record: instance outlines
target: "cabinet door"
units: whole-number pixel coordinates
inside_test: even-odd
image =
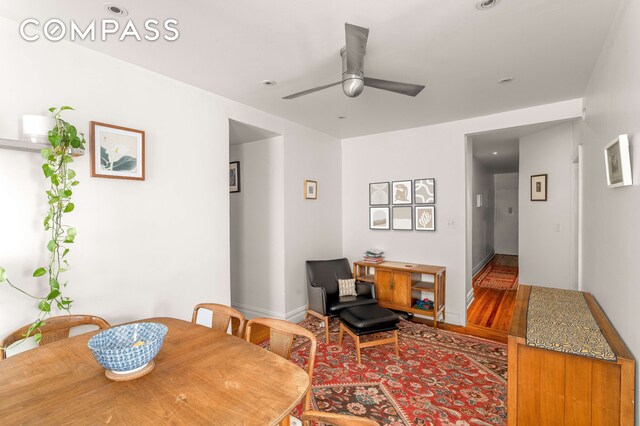
[[[376,299],[382,302],[394,303],[393,276],[393,272],[391,271],[377,268],[375,272],[375,283]]]
[[[393,292],[393,303],[397,305],[406,307],[410,307],[411,303],[411,292],[412,274],[409,272],[394,272],[393,275],[392,285],[391,285]]]

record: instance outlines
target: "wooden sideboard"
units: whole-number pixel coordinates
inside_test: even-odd
[[[591,339],[576,341],[579,332],[571,332],[573,326],[584,327],[582,320],[577,317],[574,322],[575,307],[563,305],[562,322],[551,321],[542,327],[535,320],[536,314],[530,310],[531,286],[520,285],[508,338],[508,425],[634,425],[635,362],[632,355],[591,294],[574,292],[584,296],[587,308],[586,313],[593,325],[592,330],[600,329],[609,359],[598,359],[590,349]],[[548,333],[558,339],[557,332],[566,334],[568,338],[563,340],[562,336],[547,348],[534,338]],[[573,350],[570,345],[578,345],[580,356]],[[553,315],[552,307],[548,315]]]
[[[353,276],[358,281],[374,283],[375,295],[379,305],[387,308],[425,316],[433,319],[434,327],[437,327],[438,321],[445,321],[446,267],[438,266],[390,261],[375,264],[369,262],[359,261],[354,263],[353,270]],[[425,296],[434,302],[434,308],[429,310],[416,308],[416,302],[424,298]],[[432,277],[432,281],[424,280],[424,275]]]

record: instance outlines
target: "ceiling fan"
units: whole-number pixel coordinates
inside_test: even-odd
[[[364,58],[369,31],[369,29],[351,24],[345,22],[346,44],[341,50],[340,54],[342,58],[342,80],[337,82],[317,87],[289,95],[281,99],[292,99],[322,90],[337,85],[342,84],[343,92],[349,97],[353,98],[359,96],[362,92],[365,86],[388,91],[414,97],[420,93],[425,86],[421,85],[396,82],[392,81],[377,79],[364,76]]]

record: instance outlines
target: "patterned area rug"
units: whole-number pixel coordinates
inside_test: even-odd
[[[369,417],[385,425],[471,425],[506,424],[507,368],[507,345],[441,330],[402,320],[399,333],[400,359],[395,356],[392,344],[362,349],[362,365],[358,368],[353,340],[346,335],[342,346],[338,345],[338,319],[330,322],[331,344],[325,345],[322,322],[312,317],[299,324],[318,335],[318,351],[315,363],[313,382],[313,407],[319,410]],[[295,340],[291,360],[302,366],[306,365],[309,341],[301,338]],[[299,418],[301,406],[293,414]]]
[[[517,289],[518,283],[518,274],[517,257],[513,256],[503,256],[498,259],[498,255],[492,260],[473,278],[473,286],[505,290],[513,290]],[[517,258],[515,265],[509,260],[513,257]]]

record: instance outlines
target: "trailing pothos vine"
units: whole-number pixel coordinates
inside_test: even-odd
[[[75,207],[72,201],[73,189],[80,183],[76,178],[76,173],[68,167],[73,161],[73,149],[84,149],[85,141],[84,135],[78,132],[75,127],[61,118],[63,111],[74,109],[68,106],[63,106],[59,108],[49,108],[56,123],[47,136],[52,147],[42,149],[40,153],[44,160],[42,170],[50,188],[46,192],[49,208],[43,222],[45,231],[49,233],[50,237],[47,246],[49,260],[47,264],[36,269],[33,273],[34,278],[44,277],[48,278],[47,294],[40,296],[34,295],[13,284],[4,269],[0,266],[0,284],[5,283],[24,294],[38,301],[37,305],[38,311],[37,318],[29,327],[24,337],[33,336],[38,343],[42,338],[41,329],[47,318],[51,316],[52,308],[69,313],[72,303],[71,299],[63,295],[63,291],[67,286],[67,282],[63,280],[62,274],[71,268],[67,260],[70,244],[74,243],[77,233],[76,229],[63,223],[64,215],[73,211]]]

